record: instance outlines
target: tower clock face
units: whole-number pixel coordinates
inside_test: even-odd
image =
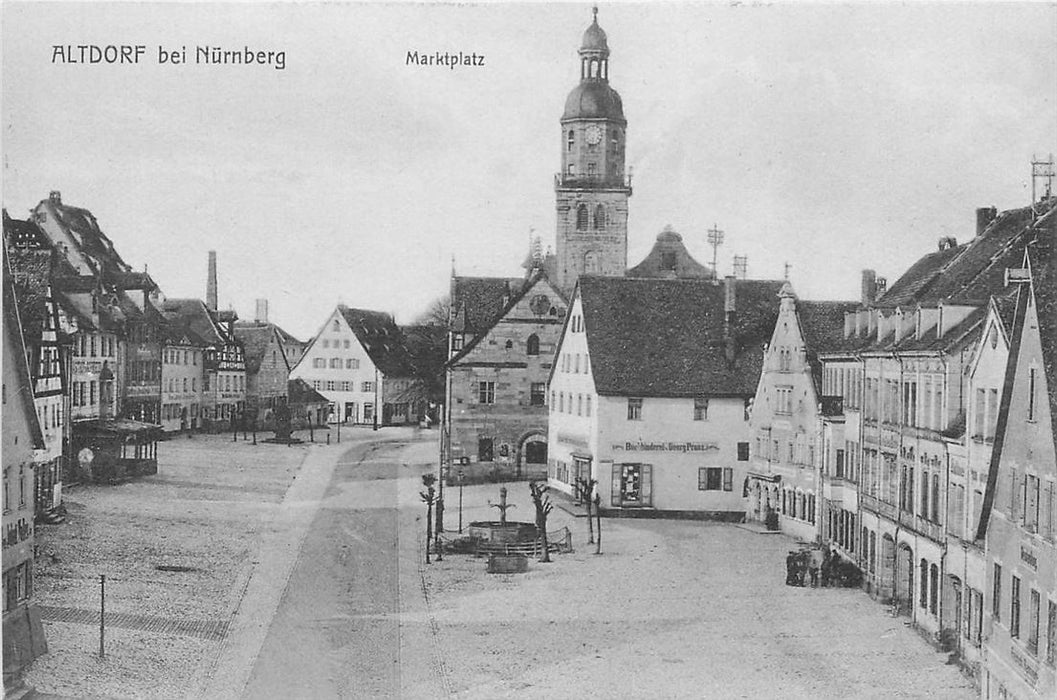
[[[602,133],[599,127],[592,125],[587,128],[585,135],[587,142],[591,145],[596,145],[601,141]]]

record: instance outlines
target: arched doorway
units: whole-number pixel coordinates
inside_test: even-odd
[[[900,543],[897,549],[894,584],[895,588],[894,595],[898,605],[900,613],[909,613],[912,609],[914,594],[914,574],[915,564],[912,549],[904,543]]]
[[[896,547],[893,537],[889,534],[884,534],[881,539],[881,549],[878,564],[878,574],[877,581],[879,594],[883,599],[891,598],[894,594]]]
[[[515,477],[520,477],[529,472],[547,471],[547,436],[540,432],[534,432],[523,436],[518,445]]]

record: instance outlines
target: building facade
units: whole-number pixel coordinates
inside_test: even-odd
[[[423,383],[415,377],[410,355],[401,331],[389,314],[338,305],[310,343],[300,361],[290,372],[291,379],[302,379],[332,403],[331,421],[374,426],[413,423],[426,410],[427,390]]]
[[[742,520],[746,511],[750,448],[749,410],[763,366],[763,344],[771,337],[777,315],[776,299],[782,282],[728,279],[721,285],[710,279],[625,279],[581,277],[559,344],[549,383],[549,482],[557,490],[574,495],[578,479],[594,479],[603,510],[619,510],[629,514],[652,514],[661,511],[715,519]]]
[[[830,512],[822,513],[821,482],[818,468],[823,465],[817,454],[821,445],[820,412],[822,406],[821,365],[817,359],[817,350],[842,337],[845,312],[856,305],[842,302],[809,302],[797,300],[790,286],[786,285],[779,294],[778,318],[764,357],[763,369],[753,402],[750,425],[753,437],[750,473],[748,518],[766,523],[769,513],[776,513],[782,531],[803,541],[815,541]],[[854,515],[849,517],[841,507],[833,512],[832,518],[849,521],[838,526],[854,529]],[[842,476],[846,467],[843,446],[833,470]]]
[[[3,452],[2,526],[3,668],[5,694],[17,689],[23,670],[36,658],[47,650],[40,614],[34,603],[34,539],[35,525],[34,482],[35,452],[47,450],[33,396],[33,382],[30,372],[6,249],[3,258],[3,397]]]
[[[1019,268],[1011,270],[1019,288],[1003,391],[997,413],[984,507],[989,516],[981,521],[977,536],[986,542],[985,663],[984,696],[988,698],[1052,698],[1057,692],[1057,471],[1057,259],[1057,220],[1052,209],[1031,228],[1037,233]]]

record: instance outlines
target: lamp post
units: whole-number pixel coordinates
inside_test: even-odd
[[[459,485],[459,525],[458,532],[461,534],[463,530],[463,491],[464,471],[461,466],[458,471]]]

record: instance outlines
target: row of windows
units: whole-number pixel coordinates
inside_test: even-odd
[[[333,357],[329,359],[329,369],[359,369],[360,365],[360,360],[355,358],[347,358],[343,359],[338,357]],[[328,367],[328,358],[313,358],[313,368],[318,369],[324,369]],[[273,352],[273,364],[275,360],[275,356]]]
[[[95,406],[97,402],[97,396],[100,402],[109,403],[113,389],[113,381],[99,382],[95,380],[90,381],[77,381],[73,382],[71,395],[72,405],[76,407],[91,406]]]
[[[354,391],[355,383],[350,381],[318,380],[313,380],[312,385],[314,390],[339,391],[347,392]],[[360,392],[366,393],[374,391],[375,385],[374,381],[365,381],[360,383]]]
[[[133,382],[160,382],[161,378],[161,363],[151,360],[137,360],[129,362],[128,373],[128,381]]]
[[[174,365],[198,365],[198,351],[194,350],[167,348],[163,350],[163,363]]]
[[[1051,539],[1057,536],[1057,495],[1055,485],[1052,481],[1044,486],[1037,475],[1019,472],[1014,467],[1010,474],[1010,497],[1008,509],[1008,517],[1012,522],[1021,524],[1029,532],[1042,534]]]
[[[41,377],[61,375],[61,359],[58,347],[45,346],[41,348],[38,369],[39,374]]]
[[[93,334],[87,334],[82,332],[77,334],[74,340],[73,347],[73,355],[76,357],[114,357],[116,346],[116,340],[113,336],[105,335],[97,336]]]
[[[46,404],[37,408],[39,424],[46,430],[50,428],[55,430],[63,425],[63,407],[62,403],[55,403],[50,405]]]
[[[10,484],[11,478],[14,472],[14,466],[6,466],[3,472],[3,511],[8,512],[14,508],[12,501],[14,497]],[[20,508],[26,505],[28,475],[25,465],[19,465],[18,470],[18,507]]]
[[[1009,617],[1006,623],[1011,637],[1019,640],[1026,631],[1025,647],[1030,654],[1038,656],[1040,633],[1041,600],[1040,591],[1031,587],[1028,593],[1028,609],[1026,619],[1022,619],[1022,579],[1015,574],[1010,576]],[[1048,600],[1047,611],[1045,662],[1051,666],[1057,666],[1057,603]],[[1003,573],[1001,564],[993,563],[992,614],[996,622],[1002,624],[1003,594]]]
[[[620,145],[620,129],[610,127],[610,147],[615,151],[619,149]],[[586,73],[592,77],[597,77],[601,63],[597,61],[590,61]],[[570,129],[567,134],[567,151],[572,152],[575,144],[576,131]],[[589,140],[586,141],[589,151],[597,150],[599,141],[593,143]],[[585,74],[581,77],[587,77]]]
[[[217,380],[217,384],[218,390],[224,392],[241,391],[245,390],[245,375],[218,375]],[[208,390],[208,385],[204,382],[203,388]]]
[[[567,373],[581,373],[581,367],[584,374],[590,374],[589,365],[589,358],[587,354],[575,353],[563,353],[561,359],[560,371]]]
[[[555,412],[572,414],[589,417],[592,415],[592,395],[576,394],[574,398],[573,393],[557,392],[551,391],[551,410]]]
[[[816,496],[787,488],[781,491],[781,512],[786,517],[814,524],[816,519]]]
[[[336,348],[342,347],[348,350],[351,346],[351,342],[350,339],[338,340],[339,339],[329,340],[325,338],[321,341],[323,348],[333,347]],[[340,330],[340,322],[335,319],[333,330]]]
[[[187,376],[182,379],[182,384],[177,382],[176,378],[169,378],[167,384],[167,389],[170,394],[178,390],[185,392],[189,391],[193,392],[197,391],[197,381],[195,377],[191,377],[189,382]]]
[[[756,437],[756,454],[758,458],[773,462],[805,466],[813,466],[815,458],[815,445],[814,438],[800,431],[791,440],[781,441],[777,438],[768,438],[769,433],[765,433]]]
[[[853,512],[842,508],[836,509],[830,508],[828,512],[825,536],[828,541],[834,542],[848,552],[856,553],[856,545],[857,515]]]
[[[185,406],[181,404],[170,403],[162,405],[162,419],[169,420],[182,419],[184,415]],[[186,417],[192,419],[197,419],[199,406],[197,403],[191,403],[186,409],[188,412]]]

